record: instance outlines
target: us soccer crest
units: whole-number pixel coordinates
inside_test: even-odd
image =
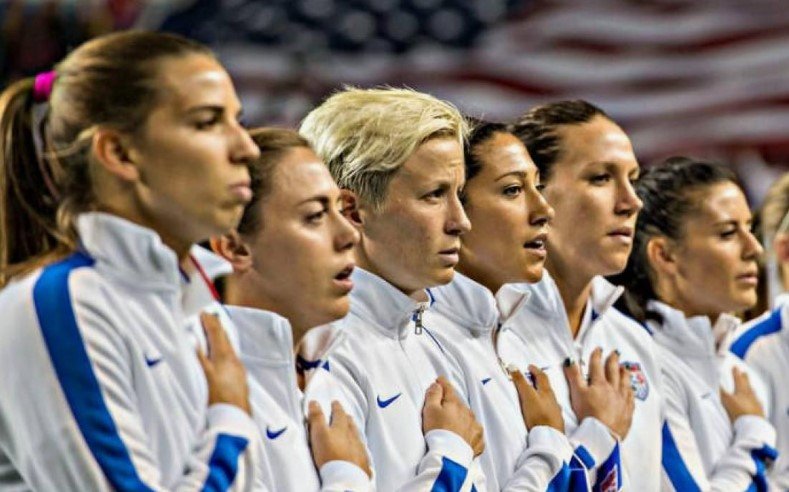
[[[625,361],[620,364],[630,373],[631,386],[637,399],[646,400],[649,393],[649,384],[645,374],[644,373],[640,363],[636,362]]]

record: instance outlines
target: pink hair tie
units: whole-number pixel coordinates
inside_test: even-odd
[[[54,82],[57,76],[56,72],[54,71],[44,72],[35,76],[33,90],[33,98],[35,102],[45,102],[49,100],[52,90]]]

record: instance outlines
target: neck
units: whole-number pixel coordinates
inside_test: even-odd
[[[495,295],[505,283],[488,275],[486,275],[484,269],[477,269],[470,265],[461,261],[456,268],[457,271],[485,287]]]
[[[427,300],[427,295],[425,292],[424,288],[413,289],[400,286],[385,275],[380,270],[360,245],[360,246],[355,249],[355,262],[358,267],[379,277],[393,286],[401,292],[415,300],[423,302]]]
[[[674,284],[659,281],[655,288],[655,297],[661,302],[683,313],[686,319],[698,316],[704,316],[708,317],[712,326],[715,325],[721,313],[697,308],[680,295],[678,290],[674,288]]]
[[[179,263],[183,267],[188,267],[188,263],[189,253],[194,242],[190,240],[179,237],[171,232],[172,227],[160,223],[154,218],[141,213],[135,213],[131,207],[116,207],[106,204],[102,204],[97,207],[97,211],[106,212],[152,230],[160,236],[162,243],[171,249],[176,253]]]
[[[313,326],[308,326],[291,314],[284,312],[267,299],[259,295],[260,289],[255,285],[253,280],[247,277],[235,273],[225,278],[225,288],[223,297],[226,304],[256,309],[275,313],[286,318],[290,324],[293,336],[293,343],[297,346],[303,335]]]
[[[550,254],[545,266],[551,274],[557,286],[564,305],[569,324],[569,328],[574,339],[580,330],[585,308],[590,296],[591,290],[591,281],[593,277],[582,273],[559,262],[550,262]]]

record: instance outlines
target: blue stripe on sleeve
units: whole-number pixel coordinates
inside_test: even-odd
[[[570,490],[571,476],[571,471],[569,466],[565,463],[563,463],[560,469],[548,485],[546,492],[565,492]]]
[[[617,445],[607,459],[601,465],[598,469],[595,483],[592,490],[595,492],[607,492],[611,490],[620,490],[622,486],[622,477],[621,466],[620,449]]]
[[[662,433],[662,465],[673,486],[676,491],[701,492],[699,488],[681,456],[667,422],[663,424]]]
[[[70,273],[75,269],[92,266],[95,260],[82,253],[75,254],[44,269],[33,288],[33,300],[42,335],[57,377],[71,411],[90,450],[113,489],[121,491],[151,491],[138,475],[127,449],[120,437],[113,419],[104,401],[100,386],[94,372],[80,333],[72,306],[68,282]]]
[[[768,318],[756,324],[738,338],[730,347],[730,351],[742,359],[744,359],[751,346],[755,342],[762,336],[768,335],[777,332],[781,331],[781,310],[779,308],[774,310]]]
[[[753,490],[757,492],[767,492],[769,489],[766,473],[767,466],[765,461],[774,461],[778,456],[778,451],[774,448],[766,445],[761,448],[751,451],[751,456],[754,462],[756,468],[756,472],[753,478],[752,484],[748,490]]]
[[[574,458],[579,459],[582,465],[587,469],[593,469],[596,463],[594,459],[587,449],[582,445],[580,445],[574,449]]]
[[[236,436],[224,434],[219,434],[217,438],[214,450],[209,461],[209,472],[202,490],[205,492],[222,492],[228,490],[235,479],[237,473],[239,456],[244,452],[248,444],[248,440],[244,438]]]
[[[467,469],[463,466],[452,460],[442,456],[442,468],[430,492],[456,492],[460,490],[467,476]]]

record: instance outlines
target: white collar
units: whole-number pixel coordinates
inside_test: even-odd
[[[435,301],[431,309],[432,312],[437,312],[456,324],[473,331],[492,331],[497,324],[499,315],[496,305],[496,300],[488,288],[459,273],[455,272],[453,279],[449,284],[430,289]]]
[[[708,316],[701,315],[688,318],[683,312],[659,301],[652,300],[647,303],[647,310],[655,312],[661,316],[662,320],[660,324],[653,321],[648,321],[654,332],[655,339],[674,351],[688,356],[713,355],[721,355],[727,351],[732,335],[741,322],[737,317],[724,313],[719,315],[714,327]]]
[[[370,322],[386,335],[394,338],[401,339],[407,337],[412,320],[418,311],[423,311],[432,305],[433,298],[430,290],[426,289],[425,293],[430,300],[426,302],[420,302],[406,295],[394,286],[382,278],[361,268],[355,267],[351,276],[355,286],[350,295],[350,313]]]
[[[245,358],[266,362],[270,364],[294,366],[293,343],[292,329],[287,319],[272,312],[248,307],[225,305],[229,315],[238,330],[240,352]]]
[[[154,231],[117,216],[100,212],[88,212],[78,215],[76,224],[81,248],[97,262],[97,266],[106,274],[120,281],[142,289],[180,291],[182,295],[182,307],[186,316],[195,314],[218,300],[212,282],[219,275],[232,272],[232,266],[222,258],[196,245],[191,246],[190,256],[195,269],[185,273],[180,267],[176,253],[162,242],[160,236]]]

